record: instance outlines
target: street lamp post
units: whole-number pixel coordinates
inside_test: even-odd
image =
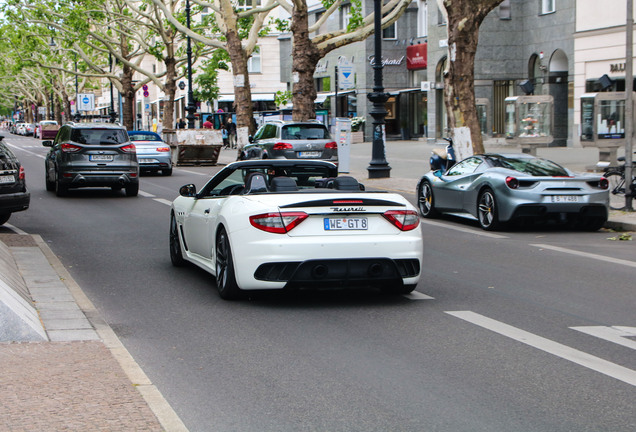
[[[79,111],[78,94],[78,85],[77,64],[78,66],[77,59],[77,52],[74,52],[75,80],[75,113],[74,117],[75,122],[80,122],[81,120],[81,115]]]
[[[114,110],[113,84],[111,79],[109,79],[110,83],[110,104],[108,113],[110,120],[111,123],[114,123],[115,121],[116,114]],[[113,63],[112,59],[112,55],[113,54],[109,53],[109,71],[112,75],[112,63]]]
[[[188,86],[188,104],[186,108],[188,114],[186,116],[188,125],[188,129],[195,129],[195,116],[196,106],[194,100],[193,92],[192,73],[192,61],[191,38],[187,35],[187,64]],[[186,20],[187,28],[190,29],[190,4],[189,0],[186,0],[186,5],[185,9],[186,13]]]
[[[369,178],[389,178],[391,168],[385,158],[385,119],[387,112],[384,106],[389,97],[384,91],[382,80],[383,67],[382,62],[382,42],[381,27],[382,11],[382,0],[374,0],[374,25],[375,51],[373,68],[374,70],[374,83],[373,92],[368,94],[367,97],[373,104],[370,114],[373,118],[372,158],[367,169]]]

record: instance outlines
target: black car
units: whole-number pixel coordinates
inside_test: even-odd
[[[2,141],[5,136],[0,136],[0,226],[9,220],[11,213],[21,211],[28,209],[30,202],[30,194],[26,188],[25,175],[24,169],[13,153]]]
[[[78,123],[63,125],[58,132],[54,141],[46,140],[41,143],[45,146],[51,148],[45,160],[45,174],[46,190],[55,191],[58,196],[65,196],[70,188],[95,187],[111,187],[115,192],[124,188],[127,196],[137,196],[139,188],[139,166],[134,145],[129,139],[126,129],[119,125],[103,123]]]

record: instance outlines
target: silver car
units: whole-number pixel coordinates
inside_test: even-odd
[[[327,127],[323,124],[316,121],[300,122],[276,120],[267,122],[259,128],[249,144],[245,146],[241,155],[241,159],[306,159],[323,160],[338,164],[338,158],[337,143],[331,136]]]
[[[475,216],[484,230],[495,230],[505,223],[511,221],[532,223],[550,220],[569,224],[575,228],[593,231],[602,227],[608,218],[609,193],[607,179],[598,174],[576,174],[551,161],[525,154],[485,154],[468,157],[447,170],[430,171],[421,178],[416,189],[419,209],[422,216],[428,218],[433,217],[440,213],[464,213]]]
[[[161,171],[161,175],[168,176],[172,175],[172,159],[170,146],[163,141],[159,134],[148,131],[129,131],[128,136],[135,146],[141,172],[156,172]]]

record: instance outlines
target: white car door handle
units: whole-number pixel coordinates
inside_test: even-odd
[[[209,208],[204,210],[204,214],[209,214],[210,213],[210,209]]]

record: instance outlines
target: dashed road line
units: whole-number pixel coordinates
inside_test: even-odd
[[[433,221],[426,219],[421,219],[421,223],[431,225],[458,231],[491,238],[500,239],[507,239],[511,237],[475,229],[458,226],[450,225],[441,222]]]
[[[164,204],[168,206],[171,206],[172,203],[173,202],[162,198],[153,198],[154,201]]]
[[[627,338],[636,337],[636,327],[630,327],[614,326],[610,327],[606,326],[579,326],[577,327],[569,327],[572,329],[599,338],[636,350],[636,341]]]
[[[636,371],[627,368],[556,342],[484,316],[471,311],[444,311],[448,314],[489,330],[540,350],[606,375],[636,387]]]
[[[411,300],[433,300],[434,298],[430,296],[421,293],[417,291],[412,292],[403,296]]]
[[[636,262],[627,260],[595,254],[587,252],[578,251],[574,250],[546,244],[531,244],[531,246],[537,247],[543,249],[547,249],[574,255],[598,260],[636,268]]]

